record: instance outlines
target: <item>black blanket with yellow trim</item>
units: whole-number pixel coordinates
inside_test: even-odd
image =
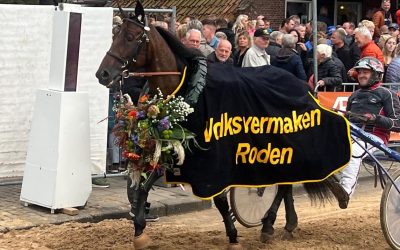
[[[341,116],[319,106],[308,91],[307,85],[288,72],[271,66],[252,68],[235,68],[225,65],[213,64],[208,69],[206,86],[186,127],[198,135],[196,139],[204,150],[193,147],[191,152],[187,150],[184,165],[175,168],[173,172],[167,172],[166,176],[167,182],[190,183],[195,195],[204,198],[210,198],[232,185],[258,186],[282,183],[297,183],[322,180],[347,164],[350,158],[350,131],[347,121]]]

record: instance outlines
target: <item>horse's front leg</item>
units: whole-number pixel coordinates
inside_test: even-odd
[[[227,194],[228,193],[224,192],[223,193],[213,198],[215,204],[223,219],[224,225],[225,225],[226,233],[229,238],[229,244],[230,242],[228,249],[242,249],[242,247],[237,240],[237,231],[234,224],[233,215],[230,210],[227,198]]]
[[[281,185],[278,185],[278,190],[276,195],[270,207],[267,211],[262,220],[263,226],[261,230],[260,242],[264,243],[268,241],[269,241],[274,233],[274,228],[273,226],[275,222],[277,215],[278,210],[283,199],[286,191],[286,187]]]
[[[284,194],[285,211],[286,217],[286,224],[284,228],[285,230],[283,237],[285,239],[290,239],[294,238],[292,233],[297,226],[298,224],[298,219],[297,214],[295,210],[294,204],[293,193],[293,186],[291,185],[287,185],[286,187],[286,191]]]
[[[147,179],[141,178],[140,183],[135,186],[131,186],[132,181],[128,179],[128,186],[127,188],[128,198],[131,204],[131,215],[134,223],[135,249],[141,249],[149,246],[151,242],[149,237],[143,232],[146,226],[145,214],[148,195],[150,190],[154,183],[158,178],[162,176],[157,170],[151,172]]]

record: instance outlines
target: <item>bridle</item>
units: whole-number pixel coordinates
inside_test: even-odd
[[[121,64],[121,68],[123,72],[128,70],[129,67],[131,63],[135,63],[137,61],[137,57],[140,51],[145,43],[149,43],[149,39],[148,32],[151,30],[148,26],[141,23],[132,19],[126,18],[124,18],[123,21],[128,21],[133,23],[142,28],[143,30],[142,34],[136,39],[136,42],[137,46],[136,46],[133,54],[131,59],[127,59],[120,56],[114,53],[109,50],[106,54],[112,57],[117,60]]]
[[[127,78],[131,76],[137,76],[141,77],[152,76],[178,75],[182,75],[182,72],[129,72],[129,68],[132,63],[136,63],[139,54],[145,43],[149,43],[149,37],[148,33],[150,29],[147,24],[142,23],[133,19],[128,18],[124,18],[123,21],[129,21],[142,28],[143,30],[142,34],[137,37],[136,42],[137,45],[132,56],[132,58],[128,59],[120,56],[114,53],[110,50],[106,52],[106,55],[110,56],[117,60],[121,65],[122,72],[119,79]],[[107,87],[111,87],[117,80],[113,82]],[[124,84],[122,80],[120,84]],[[146,21],[147,23],[147,18]]]

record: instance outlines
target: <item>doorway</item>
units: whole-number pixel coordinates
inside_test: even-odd
[[[341,25],[345,22],[352,22],[357,26],[358,22],[361,20],[362,4],[359,2],[337,2],[336,7],[336,24]]]

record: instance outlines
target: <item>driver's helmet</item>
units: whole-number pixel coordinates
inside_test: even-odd
[[[368,86],[371,86],[378,82],[382,80],[384,73],[384,67],[382,63],[376,58],[372,57],[364,57],[357,62],[353,68],[354,69],[356,70],[361,69],[367,69],[372,70],[372,74],[370,80],[369,78]]]

